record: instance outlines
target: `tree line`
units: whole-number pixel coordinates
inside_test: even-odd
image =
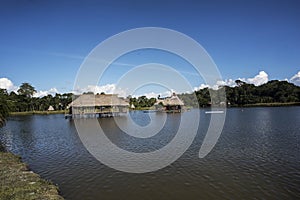
[[[283,103],[300,102],[300,87],[286,81],[273,80],[259,86],[247,83],[240,80],[236,80],[236,87],[222,86],[217,90],[206,88],[201,89],[192,93],[179,94],[178,96],[182,99],[186,106],[197,107],[207,107],[211,105],[211,95],[217,95],[220,90],[225,90],[226,94],[226,102],[222,102],[234,106],[241,106],[264,103]],[[49,94],[49,95],[42,97],[33,97],[33,95],[36,91],[35,88],[28,83],[23,83],[20,87],[17,92],[13,92],[8,93],[6,89],[0,89],[0,126],[4,125],[5,119],[8,116],[10,112],[39,111],[46,111],[50,105],[56,110],[65,110],[68,105],[72,101],[73,95],[72,93],[56,94],[53,96]],[[134,97],[128,96],[127,99],[131,105],[138,109],[152,106],[156,103],[156,98],[147,98],[146,96]],[[219,100],[219,102],[213,102],[216,103],[220,103],[224,100]]]
[[[207,107],[211,105],[211,95],[217,95],[219,89],[225,90],[226,94],[226,104],[232,106],[242,106],[260,104],[285,103],[300,103],[300,87],[286,81],[272,80],[266,83],[259,86],[255,86],[254,84],[249,84],[240,80],[235,80],[236,87],[222,86],[217,90],[209,88],[204,88],[194,92],[193,94],[185,94],[177,95],[184,101],[185,105],[194,107],[198,105],[201,107]],[[216,103],[222,103],[220,102],[213,102]]]
[[[152,107],[156,102],[156,98],[148,98],[145,96],[141,96],[137,98],[135,97],[128,96],[127,99],[129,100],[129,104],[134,106],[134,108],[138,109],[148,107]]]
[[[33,97],[33,95],[36,91],[35,88],[28,83],[23,83],[18,90],[17,93],[13,91],[8,93],[6,89],[0,89],[0,125],[4,123],[4,119],[8,116],[9,112],[15,112],[38,111],[46,111],[50,105],[56,110],[64,110],[72,100],[73,93],[58,94],[58,93],[53,96],[49,94],[49,95],[42,97]]]
[[[300,87],[286,81],[272,80],[266,83],[259,86],[255,86],[254,84],[249,84],[240,80],[235,80],[236,85],[235,87],[225,86],[221,86],[217,89],[208,88],[204,88],[191,93],[178,94],[178,97],[183,101],[186,106],[195,107],[209,107],[212,103],[211,96],[213,95],[215,101],[214,104],[224,104],[232,106],[242,106],[259,104],[286,103],[300,103]],[[141,96],[137,98],[133,98],[129,96],[130,104],[131,106],[132,104],[137,108],[149,107],[153,106],[156,101],[155,97],[149,99],[145,96]],[[226,98],[227,99],[222,98],[222,93]]]

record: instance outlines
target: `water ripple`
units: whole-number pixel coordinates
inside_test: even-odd
[[[130,174],[117,171],[102,164],[93,157],[84,147],[79,139],[74,124],[72,120],[64,120],[63,115],[39,116],[18,116],[10,118],[7,123],[6,127],[0,129],[0,140],[12,151],[22,156],[32,169],[59,186],[63,196],[67,199],[146,199],[300,199],[300,148],[299,144],[300,138],[299,107],[290,107],[288,108],[246,108],[242,111],[238,108],[228,109],[225,126],[221,136],[214,149],[203,159],[198,159],[198,153],[207,129],[210,118],[201,110],[200,128],[193,144],[176,162],[158,171],[144,174]],[[136,152],[146,152],[161,148],[169,142],[174,136],[178,127],[174,125],[178,119],[178,115],[169,115],[163,131],[149,139],[136,139],[124,134],[116,125],[112,119],[99,120],[104,129],[108,130],[110,139],[119,146],[125,149]],[[149,118],[144,113],[137,111],[132,115],[136,123],[144,126],[149,123]],[[190,111],[187,115],[193,115]]]

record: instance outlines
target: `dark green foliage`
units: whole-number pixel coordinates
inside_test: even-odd
[[[237,86],[235,87],[224,86],[226,94],[226,100],[230,105],[235,106],[240,106],[257,104],[272,103],[287,103],[300,102],[300,87],[286,81],[272,80],[265,84],[258,86],[252,84],[248,84],[242,81],[238,80],[236,82]],[[210,95],[217,95],[218,90],[208,89],[210,88],[205,88],[194,92],[194,94],[185,94],[179,95],[186,105],[195,107],[195,103],[194,96],[196,95],[198,103],[200,107],[205,107],[211,105],[211,100]],[[218,103],[217,101],[213,103]]]
[[[133,98],[129,96],[128,98],[129,100],[130,105],[134,105],[137,109],[139,108],[150,107],[154,105],[156,101],[156,98],[151,98],[149,99],[145,96],[141,96],[137,98],[135,97]]]
[[[186,93],[178,95],[180,99],[182,99],[186,106],[198,107],[205,107],[209,106],[213,103],[218,104],[225,101],[233,106],[239,106],[270,103],[285,103],[300,102],[300,87],[286,81],[273,80],[263,85],[257,86],[236,80],[237,87],[231,87],[225,86],[216,90],[206,88],[196,91],[191,94]],[[56,110],[65,110],[70,102],[71,104],[73,93],[57,94],[55,96],[49,95],[39,98],[33,97],[35,90],[29,83],[23,83],[18,91],[19,95],[12,91],[9,95],[5,89],[0,89],[0,126],[3,126],[6,118],[10,112],[35,111],[46,111],[50,105]],[[134,97],[129,96],[128,98],[131,106],[133,104],[137,109],[145,107],[150,107],[154,105],[157,99],[153,98],[147,99],[146,96]],[[219,93],[221,89],[226,91],[226,100],[221,99]],[[215,102],[211,102],[211,95],[214,95]]]
[[[22,84],[18,90],[18,92],[17,90],[18,94],[24,96],[28,98],[32,97],[32,95],[36,92],[35,88],[28,83],[22,83]]]
[[[271,103],[281,103],[300,102],[300,87],[286,81],[272,80],[265,84],[259,86],[255,86],[252,84],[243,84],[234,88],[226,87],[226,93],[227,101],[231,103],[231,105],[235,105],[239,106],[248,104]]]
[[[49,108],[50,104],[55,110],[62,110],[66,109],[69,103],[71,103],[73,95],[72,93],[58,94],[54,96],[50,95],[50,94],[46,96],[40,98],[34,97],[29,98],[23,95],[18,95],[12,92],[11,92],[9,96],[10,101],[11,100],[12,104],[10,105],[12,113],[13,112],[36,111],[45,111]]]
[[[4,119],[8,116],[9,112],[14,112],[37,111],[46,111],[50,105],[56,110],[62,110],[66,109],[69,103],[71,103],[73,95],[72,93],[58,94],[54,96],[50,95],[45,96],[41,98],[33,97],[33,94],[37,91],[28,83],[23,83],[18,91],[18,94],[12,91],[9,95],[6,90],[0,88],[0,125],[3,125]]]
[[[0,89],[0,127],[1,127],[5,124],[5,120],[6,118],[9,114],[10,109],[9,108],[8,94],[6,89]]]
[[[179,94],[178,96],[185,104],[186,105],[190,106],[195,108],[198,107],[198,101],[200,105],[200,101],[201,103],[202,104],[207,104],[208,102],[207,103],[205,99],[198,99],[195,94],[196,93],[188,94],[190,93],[185,93],[183,94]],[[202,101],[203,100],[205,101]]]

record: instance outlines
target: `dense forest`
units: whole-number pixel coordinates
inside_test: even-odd
[[[66,109],[67,106],[72,100],[73,93],[58,94],[58,92],[55,96],[49,95],[40,98],[36,97],[33,97],[33,95],[36,91],[35,88],[28,83],[23,83],[18,90],[17,93],[13,92],[13,91],[8,94],[6,90],[4,89],[0,89],[1,95],[0,97],[6,101],[10,112],[14,112],[35,111],[44,111],[48,109],[50,105],[56,110],[62,110]]]
[[[222,86],[226,93],[226,104],[232,106],[243,106],[260,104],[283,103],[287,103],[300,102],[300,87],[286,81],[273,80],[259,86],[252,85],[239,80],[236,80],[236,87]],[[33,97],[33,95],[36,91],[35,88],[28,83],[23,83],[18,89],[17,93],[13,91],[9,93],[4,89],[0,89],[0,126],[4,124],[4,119],[8,116],[10,112],[39,111],[46,111],[50,105],[56,110],[64,110],[72,100],[73,94],[71,93],[49,95],[42,97]],[[214,95],[218,93],[218,90],[214,90],[210,88],[203,88],[191,94],[180,94],[178,95],[184,102],[186,106],[197,107],[207,107],[211,105],[211,100],[210,95]],[[145,96],[135,97],[128,96],[127,99],[131,105],[138,109],[153,106],[156,101],[155,97],[149,99]]]
[[[129,100],[129,104],[132,105],[137,109],[148,107],[150,107],[154,105],[156,101],[156,98],[150,98],[150,99],[145,96],[141,96],[137,98],[135,97],[128,96],[127,99]]]
[[[36,91],[35,88],[28,83],[23,83],[18,90],[17,93],[13,91],[8,93],[6,89],[0,89],[0,127],[5,123],[4,119],[8,116],[10,112],[15,112],[38,111],[46,111],[50,105],[56,110],[65,110],[67,106],[72,100],[73,93],[57,94],[55,96],[49,95],[40,98],[36,97],[33,97],[33,95]]]
[[[236,80],[236,87],[223,86],[225,90],[226,94],[226,103],[231,106],[245,106],[259,104],[286,103],[300,102],[300,87],[286,81],[273,80],[259,86],[252,85],[239,80]],[[206,107],[211,104],[211,100],[210,95],[214,95],[217,91],[209,88],[205,88],[194,92],[194,94],[184,94],[178,95],[184,102],[186,105],[194,107],[198,105],[195,104],[198,103],[200,107]]]

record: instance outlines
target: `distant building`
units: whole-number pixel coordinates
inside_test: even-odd
[[[52,107],[51,104],[47,110],[50,111],[54,111],[53,105]]]
[[[172,112],[181,112],[182,108],[184,105],[183,101],[174,93],[173,93],[171,97],[162,98],[158,98],[157,103],[156,101],[155,106],[159,111]]]
[[[134,104],[131,104],[130,108],[132,109],[136,109],[135,108]]]
[[[122,98],[118,97],[118,95],[116,94],[96,94],[98,95],[90,94],[84,94],[82,95],[81,95],[73,101],[68,105],[69,110],[69,114],[73,116],[73,117],[82,116],[98,117],[113,116],[128,112],[129,103],[127,102]]]

